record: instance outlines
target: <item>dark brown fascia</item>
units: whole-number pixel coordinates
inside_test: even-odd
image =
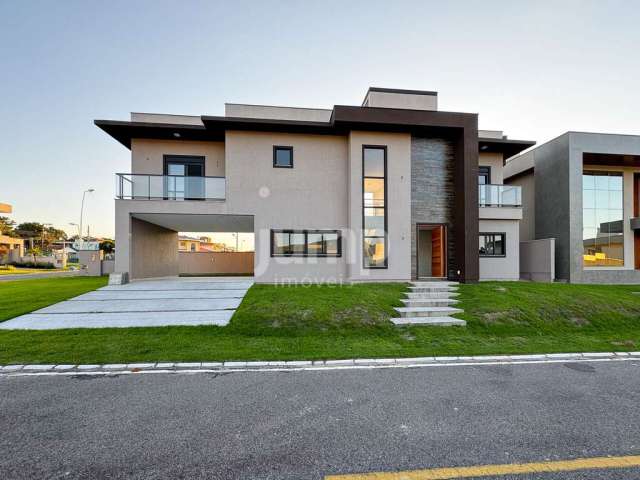
[[[171,124],[148,122],[115,121],[111,120],[95,120],[94,124],[111,136],[127,148],[131,149],[131,139],[136,138],[210,141],[220,141],[224,140],[224,132],[221,134],[210,131],[203,125]]]
[[[620,166],[633,167],[637,168],[640,167],[640,155],[620,154],[613,154],[597,153],[583,152],[583,165]]]
[[[480,153],[503,153],[503,164],[509,158],[535,145],[536,141],[509,139],[499,139],[482,137],[478,139],[479,149]]]

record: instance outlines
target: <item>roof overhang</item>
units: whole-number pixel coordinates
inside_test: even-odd
[[[613,154],[595,153],[583,152],[583,165],[619,166],[633,167],[637,168],[640,167],[640,155]]]
[[[505,160],[535,145],[535,141],[509,139],[479,138],[479,149],[480,153],[502,153],[504,161]]]
[[[148,122],[115,121],[111,120],[95,120],[94,124],[111,136],[127,148],[131,149],[131,140],[134,138],[176,140],[221,141],[224,140],[224,131],[222,133],[211,131],[203,125],[171,124]]]
[[[8,204],[0,203],[0,213],[12,213],[12,206]]]
[[[253,215],[200,214],[145,213],[132,213],[131,217],[178,232],[201,232],[205,233],[228,232],[254,232],[254,219]]]

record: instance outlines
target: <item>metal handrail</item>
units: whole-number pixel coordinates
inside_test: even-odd
[[[164,200],[179,201],[192,200],[196,201],[207,200],[226,200],[226,177],[220,176],[199,176],[177,175],[143,174],[131,173],[116,173],[116,199],[152,200]],[[185,179],[178,186],[178,179]],[[152,183],[152,178],[158,178]]]

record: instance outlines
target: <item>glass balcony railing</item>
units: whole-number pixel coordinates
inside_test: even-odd
[[[116,178],[116,198],[121,199],[148,200],[170,200],[174,201],[197,200],[225,200],[226,181],[225,177],[209,177],[165,175],[131,174],[117,173]]]
[[[479,187],[479,207],[522,207],[521,192],[521,186],[482,184]]]

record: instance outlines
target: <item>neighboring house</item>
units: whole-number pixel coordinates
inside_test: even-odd
[[[8,204],[0,203],[0,213],[12,213],[12,206]]]
[[[504,173],[506,184],[522,187],[524,219],[521,223],[521,240],[555,238],[555,270],[557,279],[578,283],[640,283],[640,136],[574,132],[568,132],[525,153],[514,157],[507,162]]]
[[[370,88],[361,106],[335,106],[328,110],[233,104],[226,104],[225,117],[132,113],[130,121],[98,120],[94,123],[131,151],[131,172],[117,174],[116,211],[116,272],[128,272],[132,278],[178,275],[178,232],[249,232],[255,235],[254,275],[257,282],[391,281],[435,277],[469,281],[519,278],[519,254],[520,188],[502,185],[504,159],[531,147],[535,142],[506,139],[501,132],[478,132],[478,114],[437,111],[437,92]]]
[[[24,241],[19,238],[15,238],[4,235],[0,235],[0,263],[5,264],[11,262],[20,262],[24,254]]]
[[[201,240],[198,238],[194,238],[186,236],[178,236],[179,243],[178,250],[180,252],[197,252],[201,251]]]

